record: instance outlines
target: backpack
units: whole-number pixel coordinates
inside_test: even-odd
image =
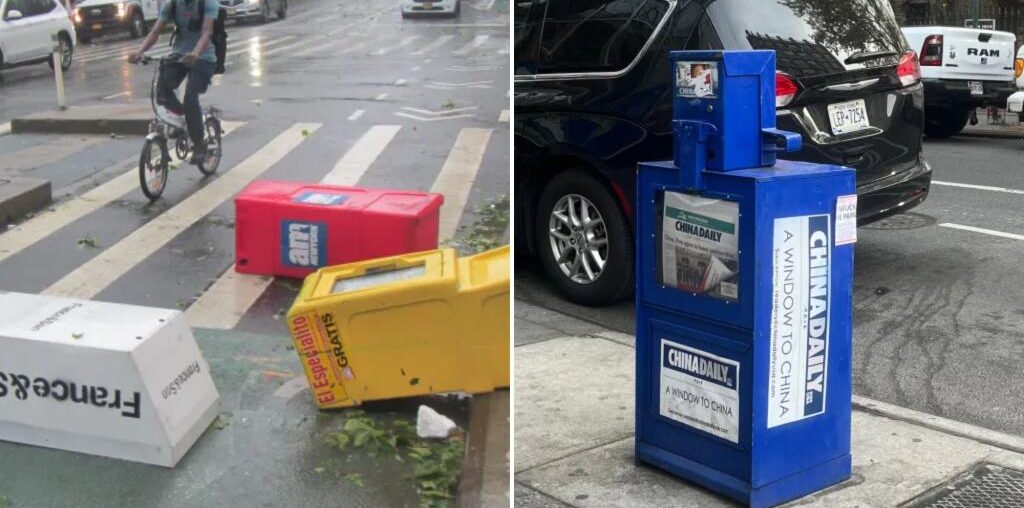
[[[225,71],[225,65],[227,46],[227,34],[225,25],[227,13],[224,7],[218,5],[218,14],[213,24],[213,32],[211,38],[211,43],[213,44],[216,58],[216,63],[215,74],[223,74]],[[200,16],[194,20],[190,20],[189,29],[193,31],[200,31],[204,20],[205,12],[205,4],[206,0],[198,0],[199,3],[198,8]],[[172,35],[170,43],[172,47],[178,34],[178,29],[176,21],[176,8],[177,0],[171,0],[170,9],[170,18],[175,21],[175,29]]]

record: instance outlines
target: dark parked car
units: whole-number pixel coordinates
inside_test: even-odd
[[[548,277],[574,302],[603,305],[627,297],[634,288],[633,219],[636,162],[672,159],[672,85],[668,51],[684,49],[773,49],[777,52],[776,101],[779,128],[803,134],[803,149],[785,158],[849,166],[856,169],[859,195],[858,222],[863,224],[912,208],[926,199],[932,172],[922,157],[923,94],[916,54],[910,50],[886,0],[576,0],[518,0],[515,5],[515,102],[514,135],[517,258],[536,254]],[[863,117],[852,125],[831,118],[833,108],[857,109]]]

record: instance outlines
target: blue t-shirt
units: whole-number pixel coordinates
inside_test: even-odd
[[[159,19],[165,22],[175,23],[179,30],[173,48],[172,54],[176,56],[182,56],[191,52],[197,45],[202,34],[201,25],[196,32],[189,29],[189,21],[199,17],[199,0],[170,0],[161,8]],[[218,14],[219,8],[218,0],[205,0],[205,18],[215,20]],[[216,62],[214,46],[211,40],[205,49],[200,55],[200,59],[210,62]],[[175,12],[175,20],[171,21],[171,5],[176,1]]]

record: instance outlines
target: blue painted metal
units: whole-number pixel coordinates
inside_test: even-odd
[[[773,229],[777,218],[829,214],[829,229],[833,231],[837,196],[855,194],[855,171],[844,167],[774,160],[777,152],[799,148],[799,135],[775,130],[774,81],[774,51],[691,51],[671,53],[674,70],[678,61],[703,61],[719,63],[719,89],[715,97],[675,98],[676,160],[639,164],[636,204],[637,262],[636,458],[752,506],[773,506],[806,495],[848,478],[851,471],[850,445],[853,245],[835,246],[829,234],[830,284],[828,295],[829,311],[824,413],[768,428],[769,378],[773,285]],[[738,202],[739,279],[737,300],[719,299],[663,285],[659,277],[664,191],[697,193],[701,197]],[[738,363],[738,443],[660,415],[662,339]]]

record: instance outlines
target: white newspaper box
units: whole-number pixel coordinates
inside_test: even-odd
[[[219,396],[209,370],[181,311],[8,292],[0,292],[0,439],[169,467],[174,467],[219,413]]]

